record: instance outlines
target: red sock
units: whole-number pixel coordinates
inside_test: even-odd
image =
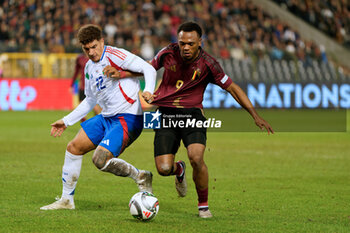
[[[178,176],[180,176],[182,174],[183,170],[183,168],[179,160],[177,163],[176,161],[177,168],[175,172],[174,170],[174,174]]]
[[[205,190],[200,190],[197,188],[196,187],[198,198],[198,208],[208,208],[208,188],[204,189]]]

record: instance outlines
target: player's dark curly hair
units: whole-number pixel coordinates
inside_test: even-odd
[[[84,45],[90,43],[95,40],[100,40],[102,37],[102,30],[99,26],[91,24],[89,24],[82,26],[79,30],[77,36],[79,42]]]
[[[180,25],[177,31],[177,33],[178,35],[181,31],[188,32],[196,31],[200,38],[201,38],[202,34],[202,30],[200,26],[196,23],[191,21],[187,22],[186,22]]]

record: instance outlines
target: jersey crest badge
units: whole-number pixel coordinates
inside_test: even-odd
[[[171,71],[176,72],[176,65],[171,65],[169,68]]]

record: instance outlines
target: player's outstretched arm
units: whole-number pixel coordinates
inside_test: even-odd
[[[69,126],[73,125],[84,117],[94,108],[97,103],[97,100],[94,98],[87,95],[85,99],[70,113],[61,119],[66,127]],[[57,125],[61,127],[62,123],[60,120],[56,122],[53,124],[58,123],[60,123]]]
[[[54,137],[59,136],[61,136],[64,130],[67,128],[63,120],[61,119],[51,124],[51,133],[50,135]]]
[[[262,130],[265,128],[267,130],[268,134],[273,133],[274,133],[274,131],[268,122],[263,119],[263,118],[259,116],[249,99],[245,93],[237,84],[233,83],[231,83],[229,87],[226,89],[239,104],[250,113],[254,120],[256,125]]]

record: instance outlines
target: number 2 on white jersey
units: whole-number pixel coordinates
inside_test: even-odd
[[[105,88],[107,87],[103,84],[104,79],[103,81],[103,76],[98,76],[100,77],[96,78],[96,86],[99,91],[100,91]]]

